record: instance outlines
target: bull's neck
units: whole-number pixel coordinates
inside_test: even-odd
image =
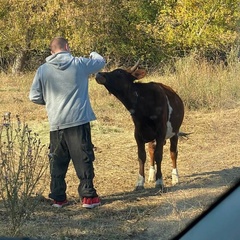
[[[137,90],[134,86],[129,87],[129,88],[115,94],[114,94],[123,104],[128,111],[132,114],[134,110],[135,109],[138,102],[139,94]]]

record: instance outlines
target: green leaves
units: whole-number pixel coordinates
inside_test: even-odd
[[[51,39],[55,36],[64,36],[69,39],[73,53],[79,55],[88,55],[90,51],[96,50],[108,58],[114,58],[116,62],[122,59],[130,59],[134,61],[140,57],[151,64],[160,62],[165,58],[180,56],[192,50],[196,50],[203,54],[207,52],[226,52],[239,42],[239,29],[240,14],[237,1],[233,0],[184,0],[180,1],[172,0],[161,1],[157,0],[98,0],[94,1],[56,0],[37,2],[33,0],[22,1],[14,0],[0,0],[0,45],[2,50],[1,57],[16,57],[19,51],[23,51],[27,54],[32,51],[45,52]]]
[[[189,1],[179,1],[173,5],[166,4],[159,12],[155,25],[154,30],[156,38],[158,38],[168,46],[168,50],[170,50],[170,54],[173,54],[175,50],[185,51],[196,49],[204,53],[210,49],[221,51],[228,51],[232,45],[236,43],[237,39],[236,35],[237,27],[237,22],[240,18],[240,15],[237,10],[237,5],[235,1],[223,1],[213,0],[208,2],[200,0],[196,1],[187,0]]]

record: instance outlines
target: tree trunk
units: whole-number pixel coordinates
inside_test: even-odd
[[[24,63],[25,65],[26,55],[26,51],[23,50],[19,51],[19,52],[16,57],[13,64],[12,71],[13,74],[17,74],[21,73],[21,72],[23,69]]]

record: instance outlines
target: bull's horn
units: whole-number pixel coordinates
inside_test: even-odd
[[[131,73],[135,71],[137,68],[139,64],[140,60],[139,58],[138,60],[133,67],[131,67],[130,71]]]

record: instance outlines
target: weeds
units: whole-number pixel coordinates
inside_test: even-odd
[[[24,223],[30,216],[32,214],[39,203],[44,189],[44,185],[43,183],[39,189],[38,183],[45,175],[48,164],[47,163],[48,158],[46,152],[46,148],[41,142],[36,133],[33,133],[26,123],[21,123],[19,116],[16,116],[16,125],[11,120],[11,115],[9,112],[3,115],[3,121],[0,127],[0,194],[10,222],[11,227],[10,231],[11,235],[15,236],[19,234]]]
[[[200,57],[194,53],[193,53],[188,56],[176,60],[174,67],[174,71],[166,66],[164,70],[164,75],[155,74],[155,79],[152,79],[150,75],[148,80],[161,82],[171,87],[178,92],[179,95],[182,99],[185,105],[186,109],[193,110],[198,110],[202,109],[207,110],[214,111],[218,109],[224,109],[233,108],[239,105],[240,99],[240,84],[239,86],[240,79],[239,60],[234,56],[229,56],[228,66],[226,66],[222,63],[214,64]]]
[[[191,110],[205,109],[212,110],[233,107],[233,105],[236,105],[239,100],[240,94],[239,88],[235,88],[239,83],[239,76],[237,72],[234,75],[230,67],[226,67],[222,64],[212,64],[203,59],[200,60],[194,55],[187,58],[180,59],[176,64],[176,70],[175,81],[179,86],[179,94],[183,99],[186,107]],[[234,89],[238,89],[234,97],[233,92],[232,86],[234,86]],[[235,65],[234,69],[237,67]]]

